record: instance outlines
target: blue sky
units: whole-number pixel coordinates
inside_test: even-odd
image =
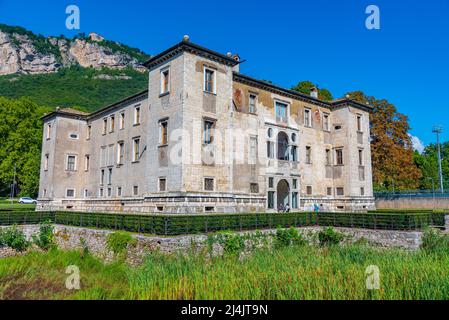
[[[241,65],[241,72],[262,79],[268,79],[281,86],[289,87],[301,80],[310,80],[331,91],[335,97],[341,97],[346,91],[361,90],[378,98],[384,98],[396,105],[399,111],[409,116],[413,135],[418,136],[426,144],[434,141],[434,136],[431,132],[432,125],[439,124],[446,128],[442,140],[449,140],[449,8],[449,0],[405,1],[304,0],[267,2],[261,1],[150,1],[85,1],[41,0],[35,3],[12,0],[0,0],[0,22],[20,26],[45,35],[61,35],[72,36],[79,32],[96,32],[106,37],[141,49],[150,54],[155,54],[180,41],[184,34],[189,34],[192,41],[223,53],[232,51],[248,61]],[[81,30],[74,32],[65,28],[65,10],[68,4],[77,4],[81,12]],[[365,28],[365,8],[372,3],[380,8],[380,30],[369,30]]]

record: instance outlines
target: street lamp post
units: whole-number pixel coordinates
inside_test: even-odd
[[[440,189],[441,193],[444,193],[443,180],[442,171],[441,156],[440,145],[439,136],[441,132],[442,134],[442,127],[440,126],[434,126],[432,132],[436,134],[437,138],[437,147],[438,159],[439,175]]]

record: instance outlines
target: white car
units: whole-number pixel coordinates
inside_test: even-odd
[[[22,204],[37,204],[37,200],[32,199],[32,198],[27,197],[23,197],[19,199],[19,203]]]

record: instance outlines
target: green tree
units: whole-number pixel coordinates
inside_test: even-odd
[[[334,99],[332,93],[327,89],[322,89],[320,88],[316,85],[309,81],[301,81],[296,85],[292,87],[292,90],[309,95],[310,95],[311,89],[314,87],[318,88],[318,97],[322,100],[326,101],[330,101]]]
[[[415,152],[414,159],[416,164],[422,173],[422,177],[420,181],[420,188],[430,190],[434,187],[437,191],[439,188],[439,176],[438,161],[437,148],[436,144],[429,144],[425,149],[422,154]],[[441,144],[442,169],[443,175],[443,183],[445,190],[449,189],[449,142],[445,142]]]
[[[2,114],[0,121],[0,192],[8,195],[10,186],[12,182],[14,173],[14,165],[16,168],[16,181],[20,195],[35,196],[38,192],[40,161],[40,154],[42,138],[42,127],[41,116],[50,109],[39,106],[28,99],[11,100],[6,98],[0,97],[0,114]]]

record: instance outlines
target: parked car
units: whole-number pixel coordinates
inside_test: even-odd
[[[19,199],[19,203],[22,204],[37,204],[37,200],[27,197],[23,197]]]

